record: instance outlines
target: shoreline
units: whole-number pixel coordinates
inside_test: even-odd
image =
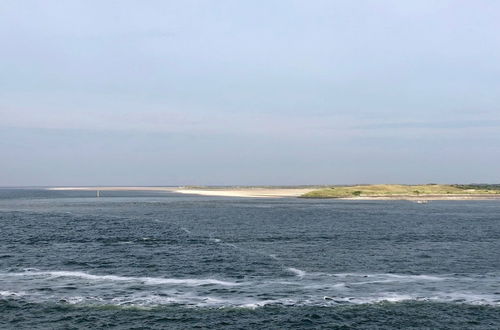
[[[173,191],[180,188],[176,187],[154,187],[132,186],[122,186],[124,187],[119,186],[113,187],[115,186],[90,186],[88,187],[53,187],[45,188],[46,190],[65,191],[93,191],[97,190],[104,191]]]
[[[56,187],[44,188],[48,190],[65,191],[127,191],[162,191],[190,195],[218,197],[268,198],[293,198],[316,199],[359,200],[401,200],[416,201],[449,200],[500,200],[500,194],[446,194],[412,195],[374,196],[340,197],[301,197],[307,193],[315,190],[318,188],[304,188],[262,187],[223,187],[192,188],[180,187],[152,187],[130,186],[119,187],[107,186],[100,187],[98,186],[90,187]]]
[[[122,187],[114,187],[108,186],[102,187],[94,186],[92,187],[54,187],[46,188],[47,190],[66,191],[76,191],[74,190],[84,191],[163,191],[189,195],[209,196],[220,197],[235,197],[258,198],[275,198],[298,197],[314,190],[317,188],[271,188],[251,187],[217,188],[219,187],[208,188],[164,187],[140,187],[136,186]]]
[[[414,195],[408,195],[386,196],[366,196],[354,197],[334,198],[333,199],[350,200],[394,200],[421,201],[453,200],[500,200],[500,194],[469,194],[471,195],[463,194],[437,194],[435,195],[422,195],[418,196]],[[313,199],[324,199],[320,197],[318,197]],[[326,199],[331,199],[333,198],[325,198]],[[306,198],[309,199],[309,197]]]
[[[191,194],[205,196],[236,197],[257,198],[278,198],[295,197],[297,198],[316,189],[314,188],[232,188],[228,189],[178,189],[173,192],[184,194]]]

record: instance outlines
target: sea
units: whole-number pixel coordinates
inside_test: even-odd
[[[424,205],[406,201],[365,201],[291,198],[259,199],[181,195],[169,192],[102,191],[98,199],[95,191],[56,191],[40,189],[0,189],[0,329],[454,329],[500,329],[500,201],[431,201]]]

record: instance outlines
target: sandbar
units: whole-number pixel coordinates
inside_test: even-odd
[[[236,197],[259,198],[276,198],[299,197],[318,188],[297,188],[249,187],[218,187],[214,188],[210,187],[197,188],[181,187],[145,187],[129,186],[117,187],[107,186],[103,187],[97,186],[91,187],[52,187],[46,189],[68,191],[74,190],[87,191],[163,191],[185,194],[205,196]]]

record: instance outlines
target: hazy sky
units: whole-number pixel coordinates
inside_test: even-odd
[[[363,0],[243,1],[123,1],[38,1],[0,0],[0,185],[164,185],[201,184],[291,184],[500,182],[500,0],[405,1]]]

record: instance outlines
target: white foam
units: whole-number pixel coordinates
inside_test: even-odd
[[[292,267],[287,267],[289,268],[285,268],[289,271],[295,274],[299,277],[304,277],[306,274],[306,272],[302,270]]]
[[[261,301],[257,301],[241,304],[236,306],[243,308],[255,309],[259,307],[261,307],[272,304],[277,304],[282,302],[279,300],[265,300]]]
[[[147,294],[136,294],[128,296],[121,296],[110,299],[103,299],[94,297],[74,296],[61,299],[65,302],[71,304],[87,304],[110,305],[125,307],[150,307],[166,305],[175,305],[179,304],[188,307],[196,307],[243,308],[253,309],[272,304],[295,305],[296,301],[288,299],[271,299],[261,300],[253,298],[238,297],[232,298],[214,296],[198,295],[192,291],[187,293],[177,293],[169,295]]]
[[[353,304],[374,304],[384,302],[402,302],[407,301],[418,300],[417,298],[411,295],[405,294],[394,294],[382,293],[376,296],[356,297],[345,297],[335,298],[334,300],[337,302],[341,301],[342,302],[347,302]]]
[[[186,233],[189,234],[193,233],[187,229],[183,227],[179,228]]]
[[[371,278],[375,280],[371,281],[366,281],[366,283],[383,283],[400,280],[401,281],[442,281],[450,278],[445,276],[427,275],[409,275],[403,274],[381,273],[370,273],[366,274],[360,273],[337,273],[333,274],[328,274],[332,276],[346,278],[346,277],[361,278]]]
[[[390,294],[392,295],[383,296],[379,298],[377,298],[377,302],[378,301],[399,302],[413,300],[416,298],[412,296],[407,294]]]
[[[166,278],[144,277],[134,277],[111,275],[95,275],[77,271],[27,271],[29,272],[17,273],[4,273],[1,275],[14,276],[41,276],[56,277],[74,277],[91,280],[100,281],[137,281],[142,282],[145,284],[153,285],[166,284],[173,284],[193,286],[208,285],[235,286],[240,284],[233,282],[225,281],[214,279],[203,279],[181,278]]]
[[[334,284],[333,287],[336,288],[345,288],[346,286],[346,284],[344,283],[336,283],[338,284]]]
[[[79,296],[75,296],[73,297],[69,297],[65,299],[62,299],[66,302],[70,304],[80,304],[85,302],[90,299],[85,297]]]
[[[23,292],[5,291],[0,291],[0,296],[3,297],[18,297],[23,296],[27,293]]]
[[[239,285],[238,283],[213,279],[186,279],[164,278],[141,277],[136,279],[138,279],[147,283],[148,284],[154,284],[152,285],[161,284],[182,284],[194,286],[204,285],[208,285],[212,284],[214,285],[229,286],[235,286]]]
[[[357,282],[349,283],[352,285],[358,285],[375,284],[387,283],[396,282],[393,280],[377,280],[373,281],[367,281]]]
[[[449,293],[438,293],[434,296],[428,298],[428,300],[434,301],[447,302],[451,302],[466,303],[476,305],[495,305],[500,306],[500,298],[495,296],[491,294],[484,294],[465,292],[451,292]]]
[[[441,292],[443,293],[437,293],[432,296],[424,296],[412,294],[407,294],[381,293],[375,296],[361,297],[345,297],[335,300],[339,300],[355,304],[372,304],[384,302],[393,302],[418,301],[428,301],[450,303],[459,303],[464,304],[477,305],[500,306],[500,301],[491,295],[479,294],[471,294],[457,293],[459,294]]]
[[[406,280],[407,279],[414,280],[435,281],[441,281],[447,279],[447,277],[440,276],[426,275],[410,275],[390,274],[375,274],[376,276],[380,276],[384,277],[384,276],[392,278],[402,279]]]
[[[47,271],[33,270],[16,273],[0,273],[1,297],[24,295],[22,299],[45,300],[56,301],[60,299],[69,303],[111,304],[122,306],[148,306],[178,304],[187,306],[256,308],[271,304],[279,304],[309,306],[332,306],[338,304],[371,304],[383,302],[422,301],[430,301],[466,304],[500,306],[500,296],[494,293],[498,291],[498,275],[418,275],[384,274],[332,274],[309,272],[291,267],[285,270],[296,275],[277,278],[254,276],[251,281],[230,282],[212,278],[178,278],[140,277],[112,275],[97,275],[79,271]],[[70,283],[83,291],[69,291],[64,288]],[[222,286],[240,286],[235,290],[220,290]],[[140,290],[126,290],[131,285],[141,284]],[[67,297],[68,292],[78,292],[82,297]],[[16,292],[19,288],[26,290],[27,294]],[[213,285],[217,287],[203,287],[203,285]],[[37,290],[49,287],[53,290]],[[369,283],[374,285],[362,286]]]

